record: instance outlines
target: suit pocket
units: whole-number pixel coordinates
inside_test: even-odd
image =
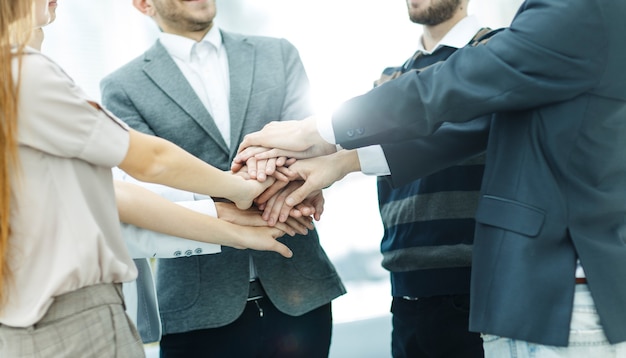
[[[496,227],[530,237],[536,237],[540,232],[543,226],[545,219],[545,211],[541,209],[513,200],[490,195],[483,195],[480,201],[476,214],[476,222],[482,224]]]
[[[290,261],[301,276],[311,279],[321,279],[331,277],[337,275],[336,271],[319,242],[316,231],[310,233],[305,237],[297,235],[293,238],[286,239],[286,244],[291,248],[294,253],[294,257]]]
[[[159,307],[160,313],[166,313],[183,311],[194,305],[198,300],[200,293],[200,272],[198,256],[164,259],[159,260],[157,266],[157,278],[156,282]]]

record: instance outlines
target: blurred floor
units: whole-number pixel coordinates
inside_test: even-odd
[[[335,324],[334,328],[333,337],[329,358],[384,358],[391,357],[391,314],[380,317],[367,319],[351,322]]]

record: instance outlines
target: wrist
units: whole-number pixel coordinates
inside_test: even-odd
[[[221,219],[227,222],[233,222],[233,214],[232,207],[233,209],[233,204],[228,202],[215,202],[215,205],[217,213],[217,218]]]
[[[357,150],[341,150],[336,153],[338,161],[343,171],[344,176],[348,174],[353,172],[357,172],[361,171],[361,168]]]

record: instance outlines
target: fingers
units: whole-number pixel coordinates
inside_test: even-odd
[[[255,201],[258,205],[262,205],[267,203],[270,198],[271,198],[289,184],[289,181],[279,181],[277,180],[262,193],[262,194],[257,197]]]
[[[310,230],[314,230],[315,228],[314,224],[313,223],[313,219],[309,216],[304,216],[298,218],[290,217],[285,223],[290,225],[295,228],[294,225],[296,224],[291,224],[292,220],[303,226],[307,229]]]
[[[286,258],[290,258],[293,256],[293,252],[285,245],[278,241],[275,241],[275,243],[273,247],[270,251],[274,251]]]
[[[276,167],[279,167],[284,166],[288,158],[284,156],[282,156],[277,158],[276,159]],[[294,159],[295,161],[295,158]]]
[[[242,151],[237,154],[233,162],[238,163],[240,164],[245,162],[250,158],[254,157],[255,155],[263,152],[269,150],[269,148],[266,148],[258,146],[251,146]]]
[[[277,167],[275,174],[279,173],[285,177],[290,181],[301,179],[300,175],[295,171],[291,170],[288,166]]]
[[[281,157],[288,157],[298,159],[308,158],[310,155],[308,151],[293,151],[274,148],[269,150],[255,154],[256,159],[265,159]]]
[[[250,147],[259,146],[274,147],[276,145],[267,145],[274,140],[280,141],[284,133],[283,133],[282,127],[279,122],[273,121],[265,125],[261,131],[250,133],[245,136],[243,140],[240,144],[238,148],[238,153],[241,153],[245,150]]]
[[[289,195],[285,200],[285,205],[291,209],[298,204],[303,202],[310,194],[316,190],[319,190],[319,188],[316,188],[314,184],[309,180],[303,182],[303,184]]]
[[[287,219],[289,211],[292,208],[287,208],[287,217],[283,209],[286,197],[290,194],[292,190],[293,186],[291,183],[271,198],[268,202],[263,214],[263,218],[266,219],[271,226],[275,225],[278,222],[285,222]]]
[[[273,178],[279,181],[286,182],[290,181],[289,180],[289,178],[287,176],[277,169],[272,175]]]
[[[233,161],[231,164],[231,170],[233,173],[237,173],[245,166],[245,162],[237,162]]]
[[[308,197],[311,199],[310,202],[314,209],[314,213],[313,214],[316,221],[319,221],[324,210],[324,205],[325,201],[322,190],[320,190],[316,193],[314,193],[312,197]]]
[[[256,174],[257,180],[262,182],[265,181],[268,176],[272,176],[276,169],[276,164],[277,160],[276,158],[262,159],[257,158],[257,167]]]
[[[294,233],[289,235],[293,237],[296,233],[302,235],[306,235],[308,232],[308,230],[313,230],[314,228],[311,217],[303,217],[299,218],[289,218],[284,222],[278,222],[273,226],[288,233]]]
[[[258,159],[257,157],[256,169],[255,174],[256,172],[256,179],[261,182],[265,181],[267,177],[266,172],[266,165],[267,167],[268,160],[264,159]],[[251,161],[252,159],[248,160]]]
[[[269,247],[265,248],[266,251],[273,251],[278,253],[286,258],[290,258],[293,256],[293,252],[284,244],[275,239],[282,236],[285,234],[282,230],[276,228],[268,228],[271,237],[269,238],[270,242]]]
[[[245,161],[246,165],[248,168],[248,173],[251,179],[257,179],[257,158],[253,156],[254,157],[252,157]]]
[[[298,234],[304,235],[303,232],[302,226],[298,227],[298,230],[291,226],[286,223],[277,223],[274,227],[282,231],[286,234],[292,237]],[[267,226],[267,221],[266,224]]]

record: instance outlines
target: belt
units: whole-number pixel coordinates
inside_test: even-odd
[[[575,282],[577,284],[587,284],[587,281],[585,277],[576,277]]]
[[[264,290],[259,280],[252,280],[254,281],[250,281],[249,287],[249,291],[247,301],[251,301],[260,299],[264,297],[266,295]]]

